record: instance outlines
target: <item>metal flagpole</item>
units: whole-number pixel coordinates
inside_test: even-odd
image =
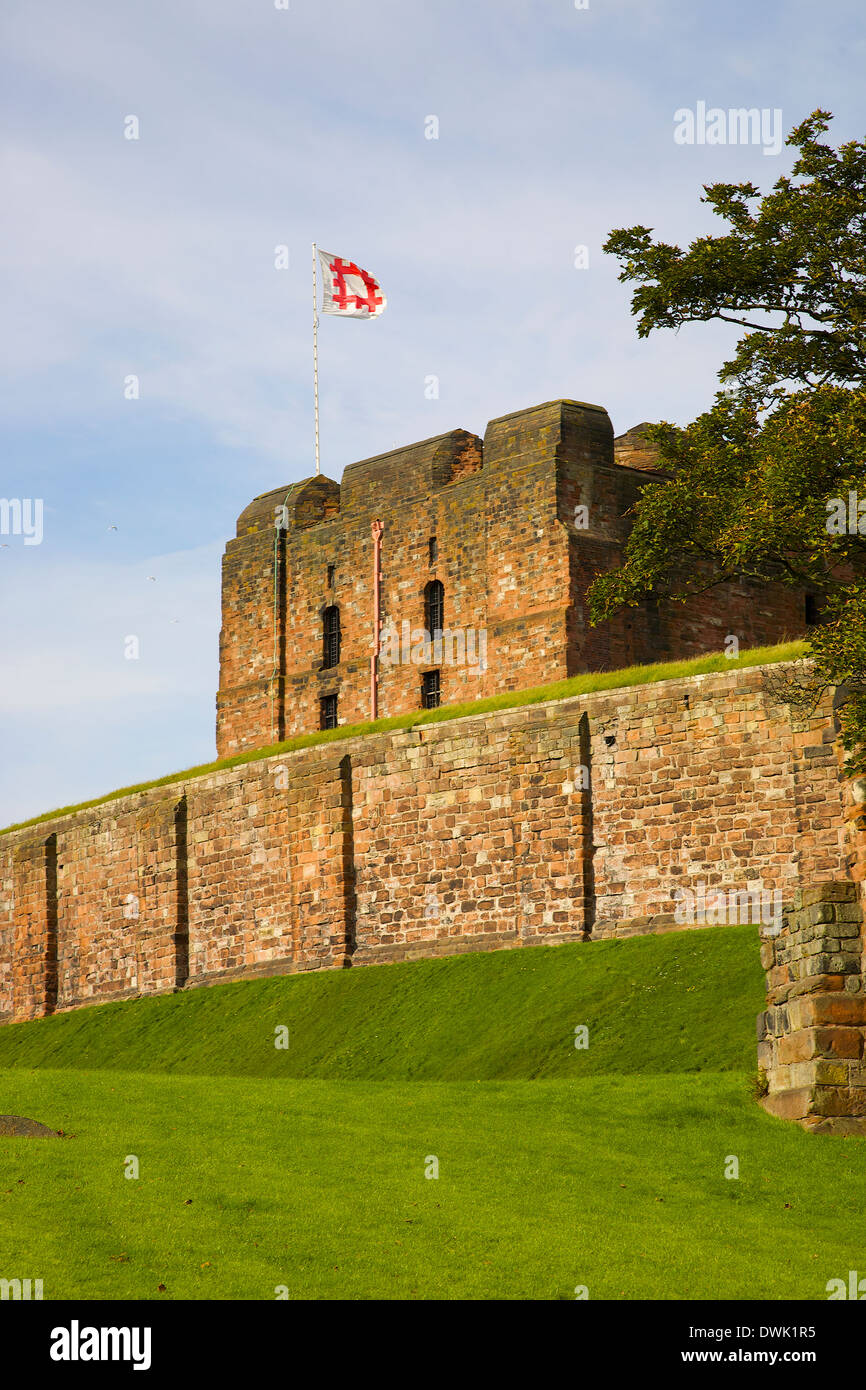
[[[315,428],[315,469],[316,475],[320,475],[319,442],[319,404],[318,381],[318,353],[317,342],[318,320],[317,285],[317,252],[316,243],[312,243],[313,300],[313,354],[314,376],[314,406]]]

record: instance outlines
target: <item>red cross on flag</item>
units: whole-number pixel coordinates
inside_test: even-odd
[[[353,262],[316,248],[323,279],[323,291],[322,313],[364,319],[379,317],[385,309],[387,301],[377,281],[366,271]]]

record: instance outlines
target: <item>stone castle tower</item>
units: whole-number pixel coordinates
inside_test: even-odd
[[[682,606],[645,605],[594,629],[589,624],[586,593],[595,576],[620,562],[632,507],[642,488],[658,478],[655,452],[639,426],[617,439],[603,407],[560,399],[490,421],[483,439],[460,429],[348,466],[341,484],[320,475],[258,496],[242,513],[224,556],[217,745],[220,758],[331,725],[360,723],[370,717],[370,658],[373,645],[373,519],[383,522],[381,601],[385,646],[379,665],[379,716],[399,715],[432,704],[451,704],[554,681],[582,672],[674,659],[722,649],[729,633],[745,647],[801,636],[806,623],[801,594],[728,583]]]

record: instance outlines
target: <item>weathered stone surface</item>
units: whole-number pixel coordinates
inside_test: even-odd
[[[767,1112],[784,1119],[795,1120],[803,1120],[810,1114],[814,1096],[814,1090],[810,1087],[797,1090],[787,1090],[769,1095],[763,1098],[760,1103]]]
[[[217,744],[220,757],[320,728],[320,699],[335,694],[341,725],[370,718],[369,671],[372,646],[372,518],[383,522],[382,621],[410,634],[425,629],[425,586],[435,579],[443,584],[445,629],[486,634],[487,665],[439,658],[379,665],[379,713],[387,717],[421,708],[421,671],[439,669],[442,703],[463,701],[556,680],[583,671],[603,670],[720,650],[726,633],[735,633],[744,648],[803,633],[806,601],[799,591],[730,583],[699,594],[684,604],[639,608],[594,628],[589,621],[586,591],[597,574],[619,564],[631,522],[629,512],[644,486],[653,486],[654,446],[648,446],[641,426],[615,441],[607,412],[599,406],[560,399],[490,421],[483,440],[460,429],[346,467],[341,483],[317,477],[261,495],[243,511],[224,555]],[[323,615],[333,605],[340,610],[341,650],[337,667],[323,667]],[[814,739],[801,752],[809,762],[833,753]],[[275,531],[276,509],[288,525]]]
[[[841,1116],[826,1117],[817,1115],[810,1115],[801,1120],[802,1127],[814,1134],[826,1134],[838,1137],[866,1137],[866,1118]]]
[[[677,908],[680,889],[724,890],[731,921],[756,920],[743,891],[754,882],[789,904],[798,882],[827,880],[834,904],[857,906],[834,887],[845,874],[842,785],[835,762],[803,753],[785,711],[766,699],[761,668],[745,668],[512,709],[282,753],[132,795],[35,827],[0,835],[0,1020],[9,1021],[85,1004],[230,979],[534,943],[585,940],[715,924],[716,917],[691,920]],[[845,986],[859,980],[852,937],[843,952],[829,953],[819,933],[839,941],[839,922],[812,924],[791,911],[779,938],[764,937],[772,1014],[819,996],[838,995],[838,1003],[805,1004],[789,1030],[864,1022],[864,1000]],[[812,719],[809,749],[835,736],[828,709]],[[847,973],[807,975],[813,961],[844,967]]]
[[[758,1019],[758,1062],[767,1074],[769,1093],[762,1103],[771,1113],[796,1120],[814,1133],[866,1134],[866,1066],[862,1063],[866,1046],[866,1000],[862,993],[863,970],[862,912],[858,902],[858,883],[843,881],[802,887],[795,893],[793,910],[785,914],[781,933],[766,942],[768,997],[771,1003],[787,992],[785,1008],[768,1008]],[[859,935],[845,936],[845,951],[837,952],[841,910]]]
[[[644,422],[635,426],[614,440],[614,455],[617,463],[623,466],[648,471],[658,470],[659,446],[646,438],[648,423]]]

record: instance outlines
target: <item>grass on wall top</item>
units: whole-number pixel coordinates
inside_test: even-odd
[[[434,723],[534,704],[564,699],[611,689],[633,687],[656,682],[800,659],[807,654],[807,644],[802,640],[746,650],[736,658],[730,658],[723,652],[692,659],[635,666],[612,671],[585,673],[545,685],[504,693],[478,700],[448,705],[297,736],[274,745],[248,750],[228,758],[170,773],[158,778],[114,790],[96,798],[56,809],[0,829],[3,834],[105,804],[114,799],[292,751],[351,738]]]

